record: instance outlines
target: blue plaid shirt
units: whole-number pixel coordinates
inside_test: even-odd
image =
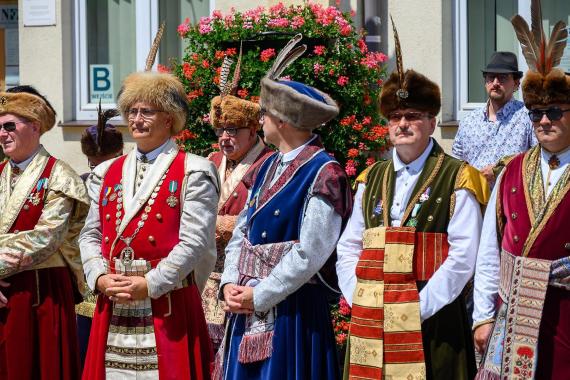
[[[522,102],[512,98],[497,114],[495,122],[489,120],[487,112],[487,105],[475,110],[466,116],[459,124],[459,128],[452,149],[452,155],[467,162],[475,168],[480,169],[491,164],[495,164],[503,157],[525,151],[537,144],[537,142],[527,110]]]

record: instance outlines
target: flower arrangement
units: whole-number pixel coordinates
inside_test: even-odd
[[[383,152],[388,146],[387,129],[377,110],[379,91],[386,72],[383,64],[387,58],[383,53],[369,51],[362,36],[355,29],[349,12],[344,13],[334,6],[327,7],[309,2],[301,5],[287,7],[280,3],[266,10],[261,6],[244,12],[231,11],[228,15],[215,10],[210,17],[203,17],[197,25],[191,25],[187,21],[178,27],[178,32],[187,45],[182,62],[173,62],[171,70],[162,66],[160,70],[170,70],[181,79],[186,89],[190,108],[188,131],[176,137],[179,143],[185,150],[204,155],[216,148],[216,139],[209,123],[209,108],[211,99],[220,93],[218,87],[222,62],[227,55],[237,61],[240,41],[244,41],[239,85],[236,96],[256,102],[259,100],[260,80],[271,66],[281,47],[296,33],[302,33],[309,50],[285,71],[283,78],[302,82],[326,92],[340,104],[340,114],[337,118],[318,130],[325,146],[344,167],[351,178],[376,160],[374,152]]]
[[[331,311],[333,327],[335,335],[336,343],[339,348],[345,348],[347,339],[348,339],[349,325],[351,313],[351,309],[344,296],[341,296],[338,304],[331,305]]]

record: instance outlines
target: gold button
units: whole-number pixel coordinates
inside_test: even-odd
[[[568,242],[564,244],[564,247],[566,250],[570,250],[570,242]]]
[[[436,203],[438,203],[438,204],[442,202],[442,198],[441,197],[437,197],[439,198],[436,198]]]
[[[430,222],[434,220],[432,219],[434,219],[432,215],[429,215],[427,218],[427,220]]]
[[[156,216],[157,220],[162,220],[162,215],[159,213],[157,213]]]
[[[25,211],[29,210],[29,205],[25,204],[23,207],[23,208]]]
[[[511,215],[511,216],[513,220],[517,219],[518,214],[515,212],[514,211]]]
[[[237,198],[238,197],[238,193],[236,192],[234,192],[233,195],[234,198]]]
[[[13,231],[14,234],[16,234],[20,232],[20,231],[16,229],[16,230]]]
[[[516,187],[512,187],[511,190],[511,191],[513,194],[516,193],[517,189]]]
[[[108,222],[110,219],[110,215],[108,214],[106,214],[105,218]]]
[[[108,243],[109,242],[109,238],[107,235],[104,239],[105,243]]]
[[[514,235],[513,238],[513,240],[516,244],[519,240],[519,239],[518,235]]]
[[[149,235],[148,238],[149,242],[153,243],[155,242],[155,238],[151,235]]]

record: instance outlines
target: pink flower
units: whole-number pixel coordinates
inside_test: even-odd
[[[270,7],[269,10],[270,15],[274,16],[278,16],[284,13],[286,13],[286,9],[285,5],[281,2],[280,2],[274,6]]]
[[[287,76],[283,76],[279,78],[279,80],[290,81],[291,81],[291,76],[289,75],[285,75]]]
[[[345,36],[349,36],[352,32],[352,26],[350,25],[345,25],[341,27],[341,32],[340,30],[341,35]]]
[[[253,28],[253,24],[252,21],[248,20],[243,23],[243,28],[246,29],[251,29]]]
[[[276,49],[270,48],[262,51],[261,50],[260,56],[260,60],[263,62],[267,62],[276,55],[275,50]]]
[[[282,28],[288,27],[289,25],[289,20],[286,18],[276,18],[268,21],[267,25],[270,27],[277,28],[281,27]]]
[[[359,39],[358,42],[358,46],[361,53],[366,54],[368,52],[368,48],[364,40],[365,39]]]
[[[337,82],[337,84],[341,86],[345,86],[348,83],[349,79],[348,77],[344,76],[339,76]]]
[[[345,166],[345,172],[346,172],[348,176],[355,176],[356,174],[356,170],[355,161],[353,160],[348,160]]]
[[[202,121],[205,123],[210,123],[210,115],[211,114],[207,113],[202,116]]]
[[[366,161],[365,163],[367,167],[368,166],[369,166],[375,163],[376,161],[373,157],[369,157]]]
[[[157,71],[161,73],[170,73],[171,71],[169,67],[161,64],[157,64]]]
[[[190,30],[190,26],[188,24],[184,23],[178,26],[177,31],[180,37],[184,37]]]
[[[320,73],[323,71],[324,71],[324,66],[318,63],[313,64],[314,74],[318,75]]]
[[[199,29],[199,33],[202,34],[206,34],[211,32],[212,30],[211,26],[208,24],[200,24]]]
[[[295,29],[302,27],[305,23],[305,21],[303,17],[301,16],[295,16],[292,21],[291,24],[292,28]]]
[[[220,19],[224,16],[222,16],[222,12],[219,10],[214,10],[212,13],[212,18],[215,19]]]
[[[364,125],[368,125],[370,124],[372,119],[371,118],[370,116],[367,116],[363,118],[362,123]]]
[[[315,46],[313,51],[316,55],[320,56],[324,54],[326,50],[326,48],[322,45],[318,45],[316,46]]]

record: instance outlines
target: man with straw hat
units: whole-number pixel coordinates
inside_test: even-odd
[[[567,378],[570,371],[570,286],[570,240],[567,233],[570,214],[570,77],[558,68],[567,42],[568,34],[565,23],[560,21],[553,26],[549,38],[544,34],[540,2],[533,0],[531,4],[531,29],[520,15],[513,17],[512,22],[529,68],[522,81],[523,99],[529,112],[539,144],[527,152],[514,157],[505,168],[494,189],[485,216],[475,278],[474,338],[477,349],[485,355],[478,375],[478,379],[521,378],[560,379]]]
[[[243,180],[248,174],[253,172],[272,152],[263,142],[257,133],[260,127],[260,108],[259,104],[231,95],[237,88],[239,81],[241,62],[241,53],[237,62],[232,81],[228,80],[229,67],[232,63],[230,59],[226,58],[222,66],[222,73],[220,83],[221,94],[213,98],[211,102],[210,121],[218,138],[219,151],[211,153],[208,158],[216,165],[220,181],[220,198],[218,204],[218,216],[216,222],[216,242],[217,258],[216,265],[206,284],[202,297],[204,311],[215,352],[219,346],[224,334],[226,315],[223,302],[218,299],[219,284],[225,261],[225,248],[232,234],[238,215],[242,210],[247,200],[247,189]]]
[[[217,374],[232,379],[274,379],[293,378],[316,379],[339,379],[339,373],[335,342],[327,300],[327,291],[319,272],[333,253],[344,222],[350,211],[351,199],[346,175],[338,163],[325,152],[319,139],[312,131],[338,114],[338,106],[327,94],[301,83],[278,79],[284,69],[306,51],[306,45],[295,47],[303,36],[297,35],[280,52],[270,70],[261,82],[261,108],[263,129],[266,141],[277,147],[279,151],[268,158],[246,182],[250,190],[247,204],[237,221],[235,230],[226,250],[226,261],[220,287],[227,311],[231,312],[224,344],[219,352]]]
[[[91,208],[80,237],[81,254],[88,286],[99,295],[95,311],[83,375],[83,379],[128,378],[203,379],[209,377],[212,353],[201,303],[200,293],[215,263],[214,233],[218,194],[218,180],[214,165],[206,159],[180,151],[172,138],[184,128],[188,111],[185,91],[178,79],[170,74],[145,71],[126,76],[118,96],[118,107],[136,144],[136,149],[126,155],[103,163],[94,169],[88,180]],[[147,71],[152,67],[153,57],[147,61]]]
[[[338,245],[337,273],[343,294],[352,305],[352,313],[345,377],[353,378],[398,379],[472,379],[476,369],[470,326],[462,293],[474,270],[482,218],[480,209],[486,202],[488,186],[481,174],[469,165],[447,155],[432,137],[441,104],[440,89],[433,81],[411,69],[404,71],[398,35],[394,26],[397,68],[384,84],[380,98],[380,111],[388,120],[390,139],[394,146],[392,159],[376,163],[359,176],[354,210]]]
[[[40,144],[40,137],[55,125],[55,112],[47,100],[30,86],[20,86],[0,94],[0,145],[10,160],[0,164],[0,379],[76,379],[80,372],[74,306],[81,298],[78,291],[84,282],[77,243],[77,237],[88,209],[88,196],[82,180],[68,165],[52,157]]]

